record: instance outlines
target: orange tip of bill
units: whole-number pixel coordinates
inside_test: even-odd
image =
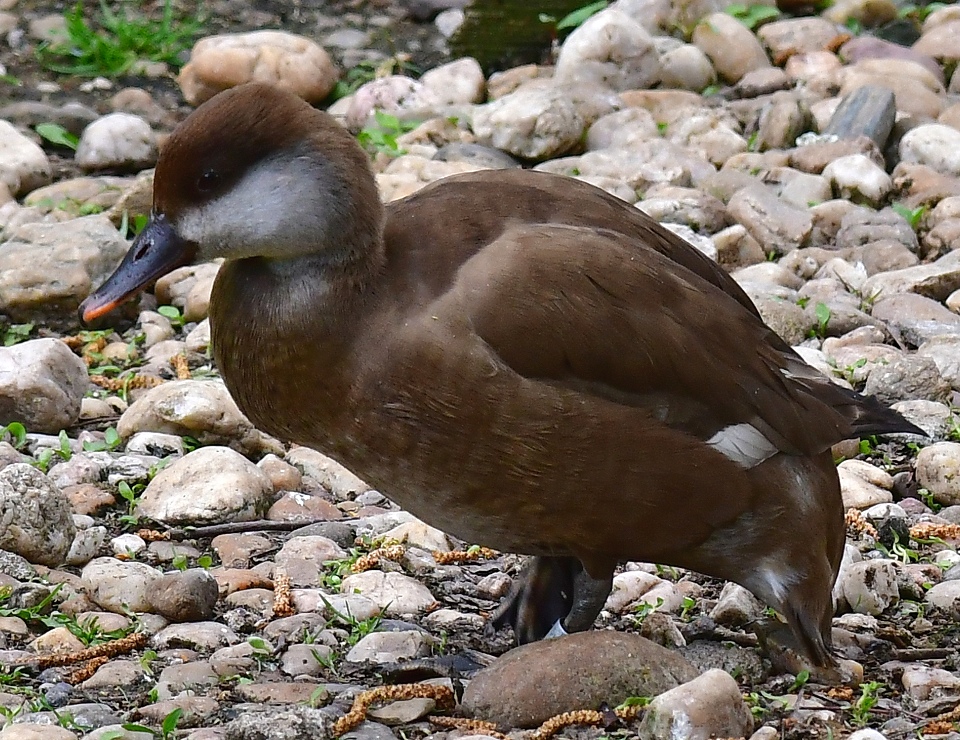
[[[107,314],[119,306],[124,301],[107,301],[105,302],[87,306],[86,302],[80,306],[80,315],[82,323],[88,323],[101,317]]]

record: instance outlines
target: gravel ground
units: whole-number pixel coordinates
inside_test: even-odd
[[[516,555],[478,552],[414,521],[327,460],[288,450],[248,427],[228,400],[192,385],[178,390],[215,408],[218,421],[151,418],[161,393],[217,376],[206,349],[203,292],[213,274],[200,270],[159,285],[140,310],[176,303],[178,310],[128,316],[116,330],[81,335],[69,320],[31,321],[12,315],[3,325],[6,340],[64,338],[86,364],[80,369],[88,404],[82,419],[19,439],[14,428],[0,447],[0,465],[29,460],[46,475],[23,473],[25,490],[61,489],[69,504],[39,511],[81,531],[66,567],[46,556],[58,546],[52,524],[35,556],[0,558],[0,709],[13,723],[0,738],[143,737],[122,723],[160,727],[166,717],[177,721],[176,738],[289,737],[329,731],[362,690],[382,685],[425,682],[458,695],[476,672],[513,647],[512,635],[483,628],[522,563]],[[690,238],[709,242],[716,256],[746,284],[770,324],[858,388],[878,393],[931,433],[932,439],[862,440],[835,452],[848,460],[843,480],[849,525],[848,555],[863,561],[841,578],[837,652],[863,665],[863,682],[855,689],[772,670],[749,626],[763,615],[763,606],[716,580],[670,568],[630,564],[618,575],[619,603],[609,603],[595,629],[639,633],[676,649],[701,672],[718,667],[736,679],[741,696],[723,703],[752,715],[758,738],[844,737],[863,728],[879,728],[886,738],[956,736],[960,690],[957,643],[960,495],[951,488],[960,423],[954,413],[959,347],[940,337],[957,311],[958,270],[945,260],[958,240],[932,238],[934,208],[959,194],[955,176],[935,183],[941,197],[925,199],[917,181],[930,173],[913,170],[875,197],[864,187],[830,201],[856,201],[871,229],[870,214],[896,214],[887,262],[859,276],[852,250],[828,270],[822,251],[845,237],[839,227],[820,246],[813,243],[831,216],[809,199],[816,223],[797,244],[782,230],[765,241],[747,216],[729,217],[743,203],[720,195],[720,179],[694,197],[692,183],[632,184],[656,215],[670,214],[664,201],[679,202]],[[450,60],[436,25],[414,22],[390,0],[319,2],[222,2],[208,3],[203,35],[277,27],[321,41],[342,70],[399,56],[408,69],[428,71]],[[59,117],[65,103],[80,103],[97,116],[113,111],[115,94],[131,86],[147,92],[159,112],[151,124],[162,135],[191,111],[170,68],[98,83],[52,73],[36,62],[35,47],[43,25],[72,6],[67,3],[5,0],[17,23],[0,47],[0,63],[10,78],[0,84],[0,104],[40,101]],[[164,465],[197,446],[218,450],[204,465],[236,471],[237,480],[270,496],[270,527],[174,534],[175,545],[140,530],[167,530],[157,501],[161,487],[188,487],[189,475],[170,483]],[[762,142],[782,129],[793,130],[780,79],[743,78],[757,87],[713,77],[705,93],[711,109],[749,143],[734,154],[716,155],[719,138],[703,144],[715,165],[741,155],[737,176],[763,168],[768,185],[788,168],[793,137],[812,128],[809,113],[790,139]],[[350,735],[367,740],[469,734],[427,723],[436,696],[422,705],[394,702]],[[889,281],[882,289],[934,302],[943,313],[927,318],[928,305],[879,311],[878,293],[849,291],[822,282],[864,285],[919,263],[935,266],[936,279],[900,291]],[[909,126],[932,121],[958,102],[947,82],[956,62],[940,60],[937,115],[902,116],[885,149],[868,151],[876,170],[894,171],[892,157]],[[152,637],[83,670],[35,661],[37,652],[96,657],[79,651],[128,633],[135,626]],[[595,162],[575,149],[529,157],[545,169],[588,177],[616,193],[624,178],[586,170]],[[383,192],[399,195],[410,187],[397,146],[381,140],[376,156]],[[581,738],[650,736],[638,720],[619,721],[608,710],[602,727],[572,726],[559,736]],[[382,573],[391,584],[355,581],[366,602],[345,586],[337,613],[306,607],[321,588],[334,594],[346,579]],[[168,381],[155,388],[91,383],[85,374],[111,376],[113,366]],[[69,151],[46,144],[54,183],[84,174]],[[638,122],[622,117],[590,134],[615,138]],[[412,158],[430,143],[426,136],[400,142]],[[0,483],[0,513],[15,478],[9,467]],[[284,571],[293,583],[292,604],[274,600],[285,591]],[[747,222],[749,235],[714,236]],[[559,648],[544,662],[563,667],[567,658]],[[524,693],[504,677],[499,692]],[[320,522],[290,536],[304,518]],[[827,185],[829,198],[843,191],[837,181]],[[650,119],[655,131],[678,125]],[[135,190],[131,176],[115,186]],[[684,197],[701,209],[689,216]]]

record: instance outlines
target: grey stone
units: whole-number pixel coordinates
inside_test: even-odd
[[[915,294],[900,294],[887,297],[880,297],[874,305],[871,314],[875,319],[880,320],[895,337],[908,344],[918,346],[935,337],[960,335],[960,316],[951,312],[941,304],[931,299]]]
[[[0,347],[0,419],[5,423],[19,421],[30,431],[54,434],[74,424],[79,419],[81,400],[89,383],[86,365],[62,342],[56,339],[45,338],[27,341],[10,347]]]
[[[473,117],[473,129],[480,144],[492,146],[524,159],[539,160],[553,158],[566,153],[576,146],[585,131],[587,123],[568,94],[560,87],[524,87],[501,98],[476,108]]]
[[[883,403],[888,405],[898,401],[919,399],[923,400],[944,401],[949,395],[950,387],[940,374],[935,363],[931,358],[918,355],[906,355],[895,359],[885,366],[879,366],[871,372],[864,387],[864,393],[875,397]]]
[[[80,138],[75,155],[76,162],[85,170],[121,169],[128,170],[139,170],[150,166],[155,162],[157,154],[156,137],[149,124],[139,116],[128,113],[118,112],[103,116],[90,124],[84,131]]]
[[[152,585],[149,596],[154,611],[173,622],[195,622],[209,619],[213,616],[219,593],[217,582],[210,573],[202,569],[189,569],[182,572],[172,572],[165,574]]]
[[[889,560],[875,559],[853,563],[843,569],[837,583],[847,604],[855,612],[876,616],[899,601],[899,593],[896,564]]]
[[[74,219],[61,223],[26,223],[4,233],[6,239],[0,252],[0,311],[16,322],[45,321],[54,325],[75,326],[77,308],[97,284],[101,284],[119,263],[129,246],[106,216],[98,214]]]
[[[400,632],[373,632],[360,639],[346,655],[346,660],[351,662],[358,663],[370,662],[376,664],[390,663],[429,655],[431,641],[429,637],[419,632],[409,630]]]
[[[945,506],[960,504],[960,444],[953,442],[940,442],[923,448],[918,454],[916,460],[916,472],[918,484],[929,491],[938,503]]]
[[[164,523],[208,524],[235,521],[248,521],[258,518],[269,506],[273,492],[272,484],[264,472],[238,453],[226,447],[202,447],[177,460],[157,474],[144,490],[137,507],[138,513]]]
[[[758,241],[765,252],[773,251],[778,254],[783,254],[803,246],[812,232],[812,220],[808,212],[787,204],[769,190],[761,186],[753,186],[737,191],[728,204],[728,211],[731,217],[744,226],[751,235]]]
[[[64,562],[76,533],[69,502],[66,496],[47,479],[37,468],[25,463],[15,463],[0,470],[0,547],[23,557],[32,562],[54,567]]]
[[[127,611],[144,612],[151,610],[150,593],[154,584],[161,576],[160,572],[146,564],[132,561],[126,562],[109,557],[101,557],[93,560],[84,567],[81,574],[84,589],[91,600],[105,610],[121,614]]]
[[[822,133],[826,136],[835,136],[839,138],[854,138],[860,135],[868,136],[882,149],[885,145],[895,124],[896,110],[894,93],[886,87],[867,85],[856,90],[844,97]]]
[[[618,91],[647,88],[659,79],[661,74],[660,57],[650,33],[628,15],[613,8],[608,8],[592,16],[570,34],[561,47],[556,66],[556,77],[561,83],[580,86],[603,86]]]
[[[15,128],[11,123],[5,120],[0,120],[0,185],[4,185],[15,196],[28,192],[47,183],[51,175],[51,165],[42,148]]]

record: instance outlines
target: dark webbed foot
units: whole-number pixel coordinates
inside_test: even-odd
[[[513,589],[493,615],[491,625],[498,629],[507,625],[512,625],[519,644],[524,644],[545,638],[590,629],[612,588],[612,570],[609,578],[601,580],[590,577],[576,557],[541,556],[531,558],[520,575]]]

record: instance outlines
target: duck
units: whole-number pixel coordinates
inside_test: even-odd
[[[193,111],[171,134],[157,161],[150,218],[113,274],[80,305],[81,321],[94,323],[178,266],[222,259],[208,307],[213,356],[230,394],[255,425],[280,439],[327,453],[418,518],[462,540],[533,557],[493,619],[496,627],[511,625],[520,644],[590,629],[606,602],[617,567],[630,560],[668,565],[739,583],[779,613],[785,643],[816,666],[831,666],[832,595],[845,542],[842,500],[831,446],[849,437],[921,430],[875,400],[835,384],[810,366],[764,322],[748,296],[718,264],[630,204],[578,179],[522,169],[480,171],[443,178],[402,199],[382,204],[367,155],[341,123],[287,91],[251,82],[222,92]]]

